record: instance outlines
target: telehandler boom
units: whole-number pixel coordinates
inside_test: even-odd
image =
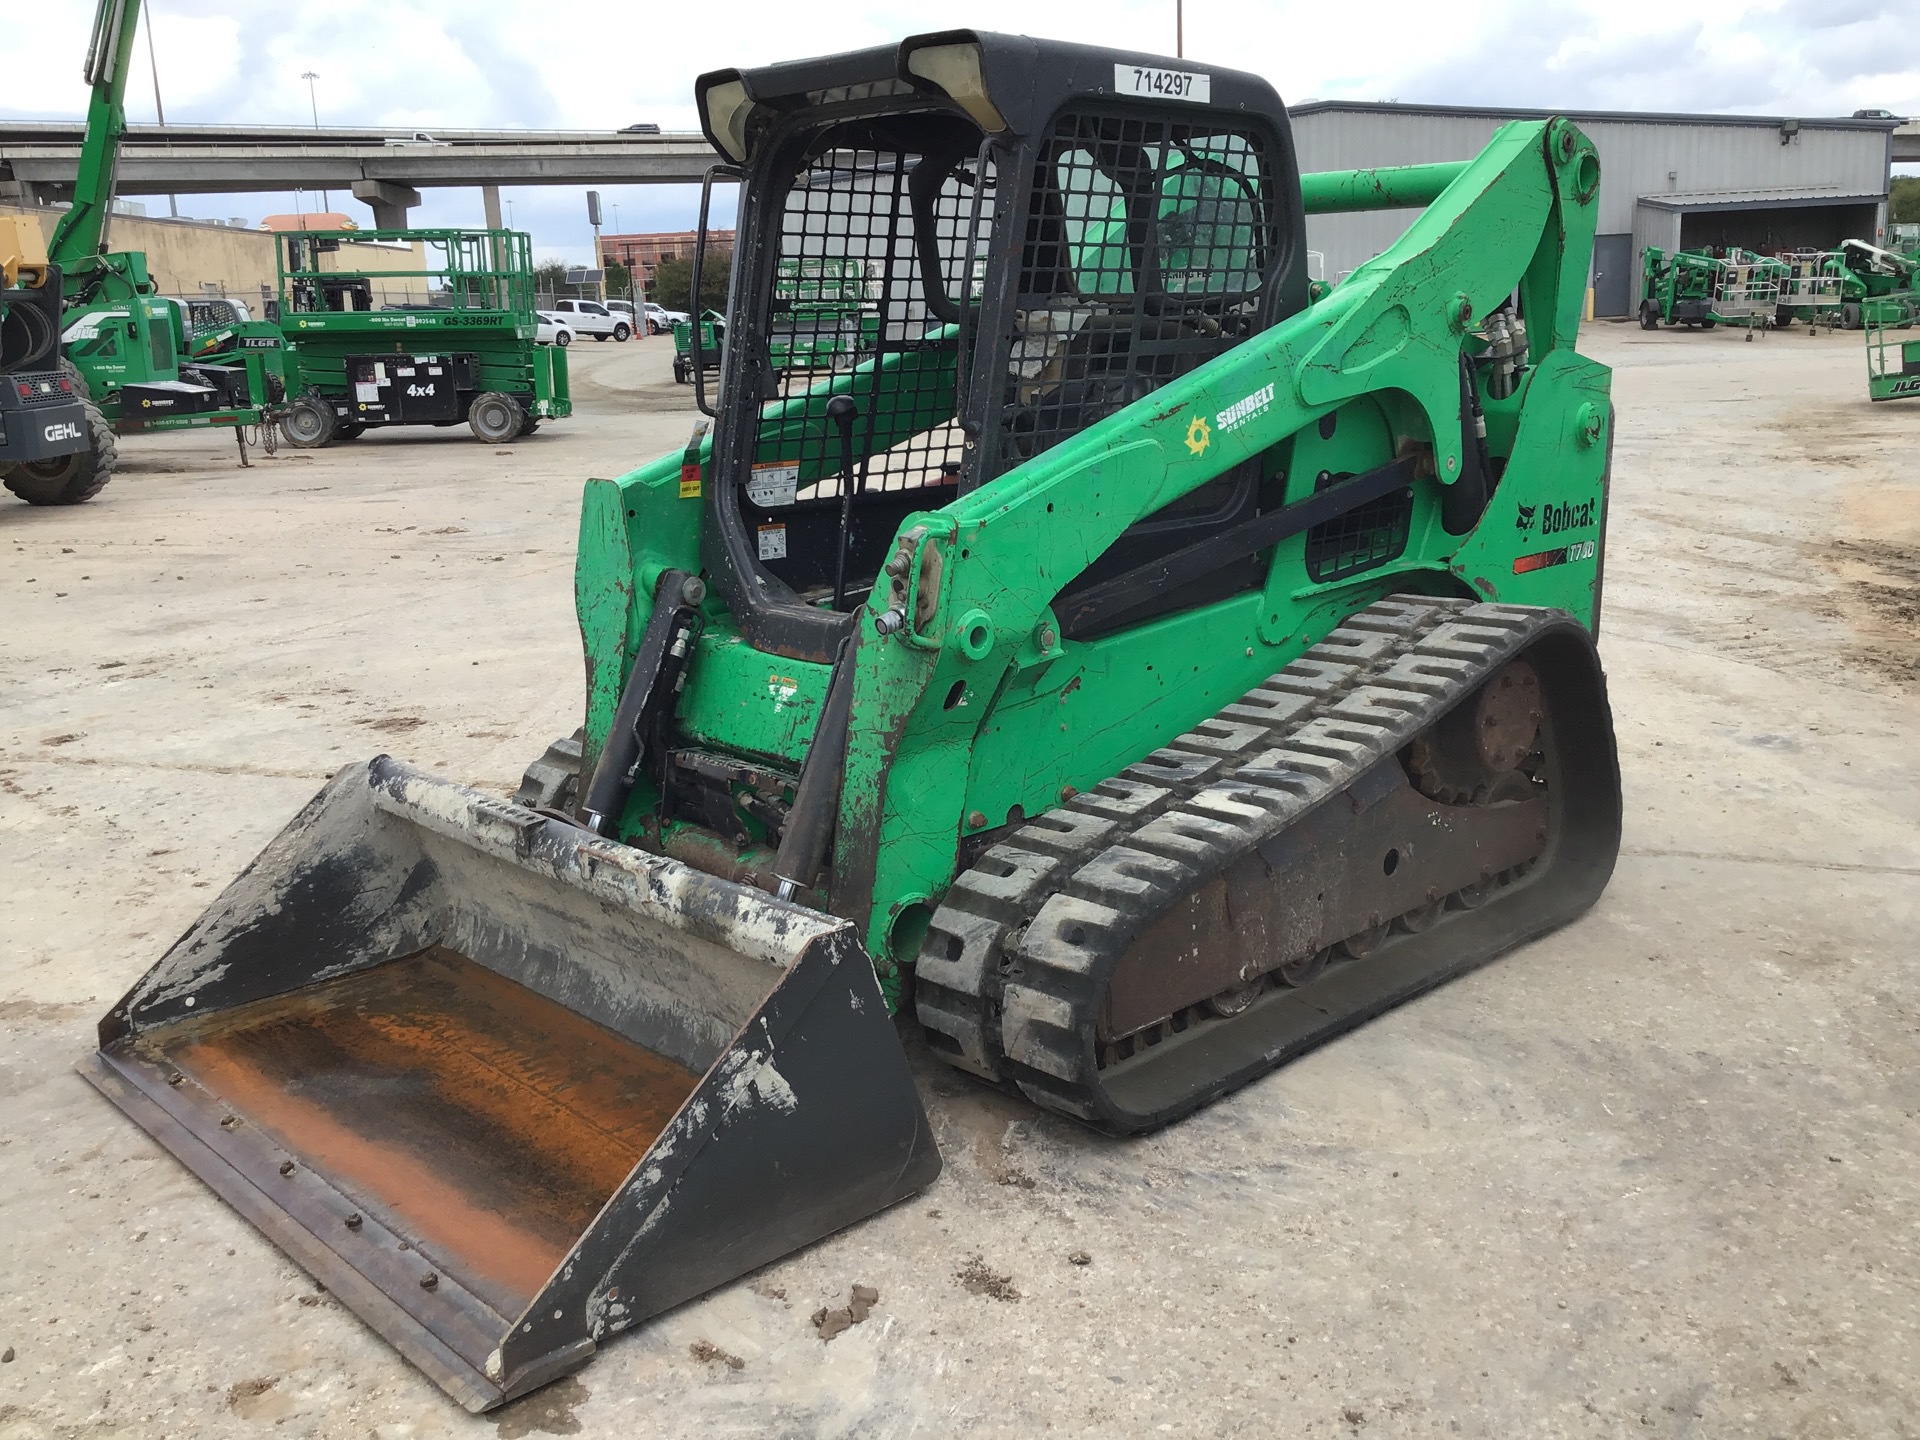
[[[1601,173],[1592,144],[1566,120],[1511,122],[1470,162],[1300,177],[1281,100],[1257,77],[1180,60],[959,30],[888,47],[701,78],[703,126],[742,193],[717,397],[693,364],[704,421],[684,451],[585,488],[575,581],[588,684],[582,741],[554,746],[513,804],[382,756],[345,768],[104,1018],[92,1080],[463,1404],[482,1410],[576,1368],[613,1334],[922,1189],[940,1164],[894,1023],[915,1016],[944,1060],[1111,1134],[1161,1126],[1386,1009],[1578,917],[1606,886],[1618,845],[1621,793],[1596,646],[1612,426],[1607,369],[1576,353]],[[1330,291],[1308,281],[1305,215],[1364,208],[1420,210],[1401,239]],[[780,278],[858,262],[859,285],[828,306],[796,304]]]

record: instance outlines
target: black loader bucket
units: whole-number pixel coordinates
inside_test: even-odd
[[[381,757],[341,771],[100,1023],[101,1049],[81,1064],[91,1082],[469,1410],[484,1410],[581,1366],[603,1339],[919,1191],[939,1173],[939,1156],[869,961],[851,924],[621,845]]]

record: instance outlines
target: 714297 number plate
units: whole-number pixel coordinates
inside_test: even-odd
[[[1210,103],[1210,76],[1206,74],[1115,63],[1115,89],[1118,94],[1180,100],[1203,104]]]

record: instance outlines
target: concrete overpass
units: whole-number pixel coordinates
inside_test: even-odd
[[[699,134],[646,134],[589,131],[330,129],[176,125],[131,127],[122,144],[115,180],[116,196],[255,192],[286,190],[345,190],[372,206],[377,227],[400,228],[425,187],[478,187],[485,192],[488,226],[500,227],[499,186],[698,183],[718,156]],[[0,121],[0,196],[29,204],[70,200],[84,139],[85,125]]]
[[[1894,163],[1920,163],[1920,120],[1907,120],[1894,129],[1891,136],[1891,158]]]

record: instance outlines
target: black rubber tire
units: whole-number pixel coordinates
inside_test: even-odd
[[[609,337],[607,334],[595,333],[592,337],[598,342],[604,343]]]
[[[476,438],[485,443],[502,444],[517,438],[528,416],[522,404],[512,396],[496,392],[483,392],[474,397],[468,411],[468,424]]]
[[[357,439],[363,434],[368,427],[362,423],[338,421],[336,416],[336,426],[330,443],[341,443]]]
[[[614,331],[613,338],[616,342],[623,343],[630,339],[632,334],[631,327],[622,322],[616,324]]]
[[[528,415],[523,421],[518,434],[522,437],[532,435],[538,431],[541,421],[539,417]]]
[[[682,360],[676,358],[673,368],[674,380],[680,384],[690,384],[690,376],[687,366]]]
[[[1783,306],[1778,306],[1773,321],[1773,328],[1783,330],[1792,327],[1796,318],[1792,310]]]
[[[570,345],[572,340],[572,332],[568,330],[561,330],[556,333],[554,344],[560,347],[564,348]]]
[[[87,421],[90,443],[87,449],[50,460],[17,464],[0,471],[0,483],[20,499],[37,506],[74,505],[94,498],[109,482],[117,464],[117,442],[112,428],[88,395],[83,381],[75,384]],[[71,367],[63,359],[63,369]]]
[[[1718,323],[1713,317],[1705,317],[1700,321],[1700,325],[1703,330],[1712,330]]]
[[[1840,313],[1840,328],[1851,331],[1863,329],[1864,317],[1863,307],[1859,303],[1849,302],[1842,305]]]
[[[76,364],[71,360],[63,356],[59,363],[59,368],[71,382],[75,391],[83,400],[91,402],[93,398],[90,385]]]
[[[287,444],[298,449],[321,449],[334,438],[337,425],[337,416],[330,401],[316,391],[309,390],[294,399],[281,416],[280,429]]]
[[[1659,329],[1660,321],[1658,307],[1650,300],[1646,300],[1641,303],[1639,318],[1642,330],[1653,331]]]

